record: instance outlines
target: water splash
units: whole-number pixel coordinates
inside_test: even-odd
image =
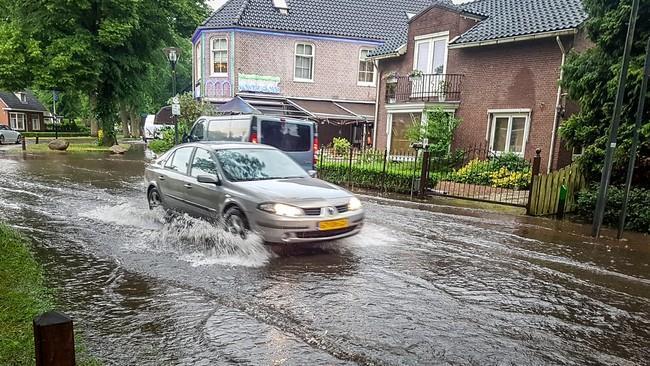
[[[128,243],[128,249],[142,251],[154,251],[160,253],[174,253],[181,260],[189,262],[192,266],[221,265],[260,267],[268,263],[274,255],[267,248],[260,237],[253,234],[244,239],[226,232],[218,223],[212,223],[185,215],[170,215],[161,209],[151,210],[133,203],[124,203],[116,206],[103,206],[88,212],[79,214],[85,218],[114,225],[133,228],[141,230],[136,243]]]

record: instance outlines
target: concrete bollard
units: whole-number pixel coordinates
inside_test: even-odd
[[[33,320],[33,324],[35,344],[35,352],[36,366],[75,366],[75,353],[73,323],[72,319],[64,314],[57,312],[48,312],[37,317]]]

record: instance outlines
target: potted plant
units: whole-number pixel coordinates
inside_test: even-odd
[[[419,70],[412,70],[410,74],[409,75],[409,80],[412,82],[417,82],[421,81],[423,76],[423,72]]]
[[[449,91],[450,85],[450,83],[444,80],[443,80],[438,83],[438,91],[437,89],[439,101],[443,102],[446,100],[446,96]]]
[[[388,73],[385,78],[386,80],[387,85],[396,84],[398,81],[398,75],[396,71],[392,71]]]

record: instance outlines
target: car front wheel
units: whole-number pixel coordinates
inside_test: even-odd
[[[0,145],[3,145],[5,141],[5,139],[4,135],[0,135]]]
[[[225,230],[246,240],[248,233],[250,229],[245,216],[242,211],[238,208],[233,206],[228,209],[224,214],[224,220]]]

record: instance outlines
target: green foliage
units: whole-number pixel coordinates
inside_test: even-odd
[[[630,193],[626,222],[626,229],[633,230],[646,233],[650,233],[650,189],[634,188]],[[607,204],[604,219],[604,223],[615,226],[618,225],[619,216],[623,205],[624,193],[624,189],[616,186],[611,186],[609,190]],[[585,220],[593,221],[593,215],[596,205],[598,190],[597,185],[591,187],[578,193],[576,213]]]
[[[40,268],[27,247],[25,239],[6,226],[0,224],[0,294],[0,325],[0,365],[23,365],[34,364],[34,346],[32,324],[32,318],[52,308],[50,295],[46,290],[43,283],[43,276]]]
[[[342,155],[349,154],[350,148],[351,148],[351,144],[347,139],[340,137],[335,137],[332,143],[335,155]]]
[[[600,179],[606,146],[608,141],[607,137],[612,115],[631,5],[631,0],[583,0],[584,7],[591,16],[585,26],[589,37],[596,46],[580,53],[571,53],[564,68],[564,77],[562,85],[568,92],[570,99],[577,101],[581,109],[579,113],[573,115],[560,127],[560,135],[570,148],[577,147],[586,147],[580,161],[590,181]],[[619,133],[618,145],[615,153],[612,181],[618,183],[623,182],[631,143],[636,109],[640,96],[640,88],[645,48],[650,32],[650,0],[641,0],[632,51]],[[643,119],[638,156],[640,161],[650,158],[650,109],[646,107]],[[639,176],[634,184],[648,186],[650,179],[646,176]],[[647,94],[646,106],[650,105],[650,94]]]
[[[149,142],[148,146],[151,150],[157,154],[161,154],[165,152],[174,147],[175,132],[174,128],[170,127],[166,127],[161,130],[161,139],[153,140]],[[183,134],[189,132],[189,128],[184,124],[178,124],[179,132],[179,141]]]
[[[102,144],[112,144],[115,140],[115,125],[117,121],[117,103],[128,102],[131,110],[142,109],[146,105],[156,104],[148,90],[161,90],[149,87],[166,83],[160,82],[161,70],[165,73],[170,69],[163,58],[162,47],[180,45],[186,49],[190,47],[187,39],[208,14],[208,8],[203,0],[166,0],[78,1],[56,0],[46,2],[38,1],[18,1],[0,0],[0,8],[6,11],[6,16],[11,22],[0,22],[0,87],[12,90],[33,87],[44,90],[58,89],[66,94],[77,92],[89,96],[93,117],[97,117],[103,131]],[[191,52],[188,51],[179,66],[179,73],[183,72],[185,82],[192,77],[188,68]]]
[[[219,114],[213,106],[208,102],[196,100],[191,93],[186,93],[179,95],[181,114],[178,118],[179,128],[182,124],[183,131],[189,131],[198,118],[202,116],[213,116]],[[171,98],[168,102],[171,104]]]
[[[397,193],[410,193],[413,180],[413,163],[393,163],[387,166],[385,173],[382,165],[353,165],[351,170],[348,163],[342,162],[326,162],[319,165],[318,175],[322,179],[337,184],[344,185],[350,183],[355,187],[370,189],[384,190]],[[432,174],[429,180],[429,187],[434,187],[437,183],[436,177]],[[401,168],[400,165],[406,165]]]
[[[406,134],[407,139],[412,143],[428,141],[428,149],[433,158],[445,158],[449,156],[451,143],[456,129],[462,121],[439,108],[426,111],[426,121],[423,125],[418,121],[414,121],[412,125],[407,129]]]
[[[531,178],[530,164],[524,159],[514,154],[503,154],[486,160],[476,159],[472,160],[456,171],[448,175],[445,179],[456,182],[480,185],[489,185],[494,187],[514,189],[524,189],[529,186]]]

